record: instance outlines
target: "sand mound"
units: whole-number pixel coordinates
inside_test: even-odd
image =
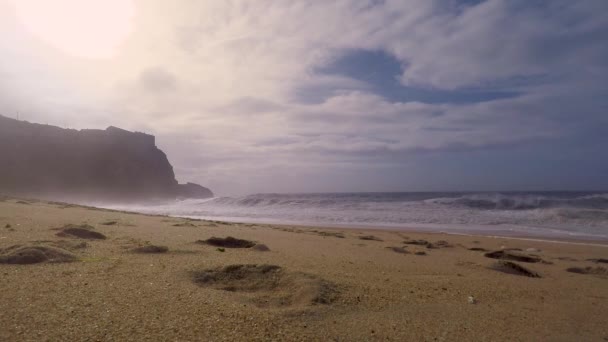
[[[529,255],[521,253],[517,253],[517,251],[511,250],[502,250],[500,251],[490,252],[485,254],[486,257],[495,259],[508,260],[523,262],[532,263],[537,263],[543,261],[539,256]]]
[[[214,269],[210,269],[193,273],[193,281],[201,286],[225,291],[238,292],[259,307],[279,307],[302,306],[320,304],[331,304],[337,296],[337,291],[334,285],[315,276],[303,273],[291,273],[276,265],[258,265],[252,264],[246,265],[238,264]]]
[[[32,264],[46,262],[56,263],[77,261],[77,257],[66,250],[48,246],[24,246],[16,245],[0,251],[0,263],[9,264]]]
[[[106,239],[106,236],[98,232],[94,231],[92,226],[86,225],[77,226],[75,225],[67,225],[60,229],[60,231],[55,235],[62,237],[70,237],[86,239]]]
[[[212,237],[206,240],[198,240],[197,243],[206,244],[213,246],[219,247],[232,248],[250,248],[257,244],[251,241],[236,238],[228,236],[230,237],[222,238]]]
[[[141,246],[133,249],[131,250],[136,253],[151,254],[156,254],[165,253],[169,250],[167,246],[146,245],[145,246]]]
[[[51,244],[59,248],[69,250],[74,250],[87,248],[89,245],[85,242],[76,242],[64,240],[61,240],[53,242]]]
[[[441,248],[454,247],[446,241],[444,240],[437,241],[436,243],[432,243],[426,240],[425,240],[419,239],[421,240],[407,240],[403,242],[404,244],[413,245],[424,246],[428,249],[436,249]]]
[[[608,271],[606,268],[602,267],[587,267],[583,268],[577,267],[573,267],[567,269],[568,272],[580,274],[602,275],[608,275]]]
[[[401,254],[409,254],[409,252],[402,247],[385,247],[388,249],[392,250],[394,252]]]
[[[535,278],[542,278],[539,274],[528,269],[520,265],[513,262],[509,261],[500,260],[494,264],[491,268],[498,271],[505,273],[523,276]]]
[[[454,246],[447,241],[443,240],[439,240],[433,245],[442,248],[450,248]]]
[[[252,247],[252,250],[263,252],[265,252],[270,251],[269,247],[263,244],[256,244],[256,245]]]
[[[196,227],[196,225],[190,222],[182,222],[178,223],[172,225],[175,227]]]
[[[110,221],[105,221],[99,224],[102,224],[100,225],[112,226],[118,224],[118,221],[112,220],[108,220]]]
[[[312,231],[314,232],[321,236],[328,237],[345,238],[344,234],[339,232],[335,232],[317,231]]]
[[[358,238],[362,240],[377,241],[383,241],[383,240],[379,238],[372,235],[367,235],[365,236],[361,236]]]
[[[596,258],[598,259],[587,259],[587,261],[591,261],[597,263],[608,263],[608,259],[600,258]]]
[[[402,243],[406,244],[413,245],[427,246],[429,243],[428,241],[424,240],[407,240]]]

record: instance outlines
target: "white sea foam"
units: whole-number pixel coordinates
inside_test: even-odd
[[[402,227],[459,232],[469,232],[574,237],[594,239],[608,239],[608,194],[596,193],[551,193],[378,193],[290,194],[258,194],[241,197],[222,197],[205,200],[188,200],[148,206],[108,206],[117,209],[125,209],[147,213],[248,222],[291,223],[317,225],[335,225],[359,227]]]

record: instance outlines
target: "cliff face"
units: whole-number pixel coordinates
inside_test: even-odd
[[[187,197],[181,194],[182,188],[177,183],[172,167],[164,153],[156,147],[154,136],[126,131],[115,127],[110,127],[105,130],[75,130],[24,122],[0,116],[0,192],[33,196],[50,197],[57,195],[65,197],[82,197],[94,199],[121,199],[130,200]]]

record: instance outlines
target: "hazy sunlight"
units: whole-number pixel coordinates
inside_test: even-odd
[[[14,2],[18,18],[28,30],[42,40],[65,53],[78,57],[93,58],[108,58],[113,56],[132,30],[135,7],[131,0],[57,0],[53,1],[35,0],[19,0]]]

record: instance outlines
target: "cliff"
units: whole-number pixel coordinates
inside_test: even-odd
[[[144,133],[131,132],[114,127],[110,127],[105,130],[74,130],[26,122],[0,116],[0,193],[14,194],[48,198],[59,197],[70,197],[105,200],[121,199],[126,200],[135,200],[185,197],[190,198],[212,197],[213,195],[208,189],[201,187],[194,190],[188,185],[179,185],[165,153],[155,146],[155,137]]]

